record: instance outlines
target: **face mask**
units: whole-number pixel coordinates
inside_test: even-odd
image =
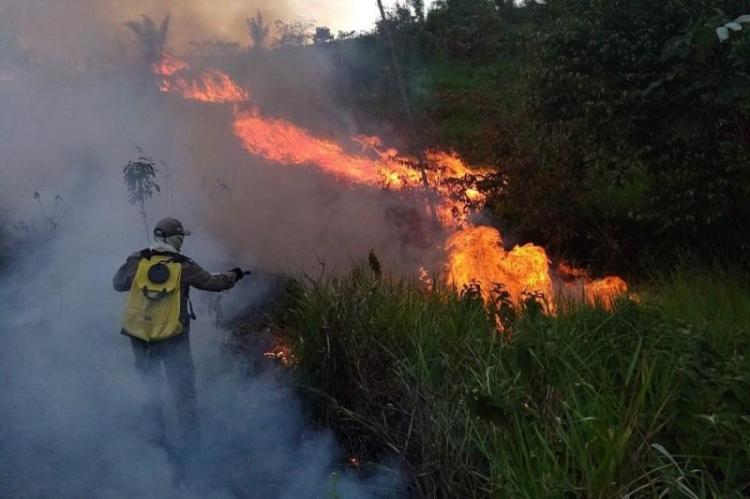
[[[178,251],[180,251],[184,241],[184,236],[182,235],[172,235],[174,236],[170,236],[165,239],[167,243],[173,247]]]

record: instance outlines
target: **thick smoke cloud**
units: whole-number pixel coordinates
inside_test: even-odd
[[[186,252],[215,271],[257,259],[251,251],[226,245],[212,235],[211,217],[200,212],[229,208],[221,201],[212,200],[215,178],[194,174],[190,169],[196,160],[182,152],[181,116],[147,102],[108,79],[60,85],[21,78],[0,91],[3,109],[1,146],[5,156],[2,168],[3,218],[29,230],[4,225],[4,232],[18,243],[10,265],[0,276],[0,378],[4,382],[0,405],[0,497],[86,497],[217,497],[328,497],[334,490],[341,497],[372,497],[375,491],[394,489],[387,474],[365,483],[343,473],[336,464],[344,461],[330,432],[311,429],[294,396],[277,371],[251,377],[240,362],[222,351],[224,332],[215,329],[204,311],[192,331],[204,444],[196,458],[199,470],[186,487],[173,484],[175,466],[164,449],[148,442],[140,410],[145,390],[133,368],[129,341],[117,333],[123,296],[111,291],[111,275],[129,252],[146,245],[143,228],[135,209],[126,202],[120,169],[137,144],[151,151],[164,151],[176,171],[165,171],[164,190],[149,207],[151,220],[159,214],[174,213],[191,223],[196,234],[187,241]],[[263,295],[264,282],[251,281],[230,292],[233,301],[247,306]],[[243,211],[214,215],[219,223],[245,217]],[[245,190],[249,202],[258,197]],[[167,409],[174,423],[174,407]],[[274,184],[256,185],[259,191]]]
[[[186,486],[173,483],[175,466],[165,449],[149,442],[141,408],[146,389],[133,370],[129,341],[115,332],[122,298],[109,289],[111,269],[119,263],[119,249],[131,241],[122,234],[140,229],[134,221],[116,220],[123,232],[106,229],[113,221],[101,196],[92,195],[89,206],[78,205],[69,215],[80,222],[33,248],[25,248],[25,258],[16,261],[0,281],[0,377],[3,381],[3,396],[0,402],[0,444],[0,497],[109,498],[141,497],[158,498],[183,497],[214,498],[327,497],[336,490],[340,497],[372,497],[375,491],[393,489],[393,484],[383,483],[387,475],[365,483],[335,469],[335,463],[343,460],[330,433],[309,428],[294,396],[285,385],[280,372],[268,371],[260,377],[250,377],[244,365],[221,349],[223,332],[214,329],[206,312],[194,326],[192,337],[198,377],[199,402],[204,438]],[[262,283],[245,283],[233,292],[249,305]],[[168,405],[168,426],[174,427],[174,409]]]
[[[248,38],[245,20],[260,11],[268,22],[276,20],[290,21],[301,17],[336,30],[354,30],[371,29],[378,13],[375,1],[333,0],[130,0],[0,0],[0,11],[12,17],[21,29],[24,42],[36,50],[62,57],[75,57],[82,62],[89,57],[102,55],[105,50],[116,50],[115,39],[125,40],[127,36],[122,27],[123,20],[136,19],[144,14],[158,20],[168,13],[172,16],[173,31],[171,41],[175,49],[183,50],[193,41],[220,39],[247,44]]]
[[[159,181],[164,190],[149,205],[150,222],[168,212],[186,219],[186,223],[222,240],[241,262],[257,263],[271,270],[309,269],[323,259],[330,268],[348,264],[351,257],[362,258],[373,247],[386,262],[414,264],[414,253],[403,245],[402,229],[395,227],[392,214],[401,201],[368,188],[347,187],[313,170],[269,164],[248,155],[232,132],[232,107],[190,102],[156,93],[155,83],[136,74],[126,59],[113,66],[107,64],[79,67],[66,62],[78,54],[95,52],[122,35],[132,43],[133,35],[122,27],[123,20],[137,19],[139,1],[127,3],[126,13],[114,23],[105,20],[116,15],[115,2],[80,2],[5,1],[3,12],[9,12],[19,37],[38,38],[32,29],[16,19],[26,16],[41,28],[52,52],[36,51],[33,56],[43,58],[29,70],[16,69],[14,82],[0,82],[0,96],[3,106],[0,127],[6,177],[0,186],[0,202],[5,220],[25,220],[38,214],[37,203],[28,201],[34,190],[51,197],[60,194],[66,202],[74,201],[62,191],[70,184],[106,179],[123,212],[135,211],[125,205],[125,187],[116,184],[122,166],[136,155],[136,146],[164,164],[160,165]],[[345,136],[358,133],[348,116],[338,111],[321,89],[337,76],[335,62],[318,56],[270,63],[271,69],[248,75],[254,102],[271,114],[292,110],[305,124],[328,121]],[[168,45],[173,45],[182,11],[174,10]],[[55,34],[57,29],[75,42],[72,48]],[[198,20],[200,1],[187,11]],[[318,82],[306,88],[300,81]]]
[[[192,332],[205,443],[197,458],[201,470],[187,488],[177,489],[171,479],[175,469],[164,450],[147,442],[140,411],[144,388],[134,372],[129,342],[117,333],[123,297],[111,290],[111,275],[127,254],[147,244],[139,213],[127,201],[121,169],[139,147],[158,160],[160,191],[147,206],[149,224],[166,214],[182,218],[194,231],[185,248],[186,253],[215,271],[246,264],[262,269],[294,271],[323,259],[334,265],[373,247],[399,256],[399,240],[382,208],[384,196],[376,191],[348,189],[313,171],[270,165],[246,155],[231,133],[231,109],[164,97],[127,66],[70,65],[80,54],[93,54],[119,36],[122,22],[140,15],[139,2],[3,1],[0,12],[10,13],[19,34],[35,51],[34,64],[9,68],[13,81],[0,81],[0,219],[3,245],[16,247],[10,266],[0,273],[0,377],[3,381],[0,416],[0,497],[326,497],[333,489],[342,497],[370,497],[378,490],[394,489],[391,475],[380,475],[367,482],[348,476],[335,465],[343,459],[330,432],[312,429],[277,371],[253,377],[221,348],[224,332],[216,329],[204,312]],[[263,281],[249,281],[230,293],[234,301],[248,305],[263,297]],[[126,3],[128,11],[120,18],[116,7]],[[172,8],[176,25],[181,16]]]

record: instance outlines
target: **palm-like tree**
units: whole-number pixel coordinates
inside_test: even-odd
[[[146,59],[150,64],[158,63],[162,58],[166,46],[167,36],[170,20],[170,14],[167,14],[162,21],[159,26],[147,15],[142,15],[141,21],[130,21],[123,24],[132,31],[143,50]]]
[[[259,50],[264,48],[269,35],[269,28],[265,23],[261,12],[258,10],[255,18],[249,18],[246,20],[248,32],[249,35],[253,44],[253,48]]]

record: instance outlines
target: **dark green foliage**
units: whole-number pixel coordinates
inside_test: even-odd
[[[456,58],[480,60],[498,56],[503,43],[506,39],[508,29],[502,19],[497,15],[494,2],[487,0],[439,0],[428,14],[425,25],[425,29],[429,36],[427,40],[433,50],[444,56]]]
[[[414,11],[415,19],[419,22],[423,22],[425,19],[425,9],[424,0],[410,0],[409,3]]]
[[[747,29],[735,33],[721,44],[715,30],[747,8],[738,1],[718,2],[731,15],[715,14],[716,2],[617,2],[558,0],[549,2],[540,10],[539,28],[532,43],[535,60],[529,75],[530,92],[526,107],[535,124],[530,162],[510,162],[509,181],[504,211],[524,233],[579,258],[592,258],[610,265],[672,252],[676,247],[733,253],[747,251],[750,181],[750,113],[747,105],[750,89]]]
[[[556,0],[519,7],[503,1],[448,0],[435,3],[422,24],[407,7],[392,10],[389,19],[409,100],[420,130],[414,151],[430,146],[455,149],[472,164],[496,163],[501,176],[491,208],[521,239],[543,244],[553,253],[606,271],[629,272],[672,261],[675,254],[688,250],[712,259],[717,253],[733,259],[750,249],[750,160],[750,78],[750,24],[726,29],[730,37],[722,43],[715,30],[748,10],[744,2],[699,0],[656,2],[623,2],[580,0]],[[387,63],[386,47],[377,39],[361,39],[356,61],[342,53],[344,78],[339,95],[350,97],[342,104],[369,119],[404,124],[402,108]],[[394,136],[409,137],[409,131],[396,128]]]
[[[283,319],[298,358],[300,381],[313,397],[316,417],[338,431],[349,452],[366,462],[394,453],[405,461],[416,497],[594,497],[742,497],[750,493],[750,351],[750,276],[738,271],[726,272],[718,268],[684,272],[657,279],[643,294],[643,304],[620,301],[612,312],[584,306],[561,306],[554,318],[528,309],[507,317],[513,337],[498,334],[481,301],[470,288],[460,296],[450,290],[421,291],[408,282],[376,278],[359,266],[348,276],[311,280],[296,288]]]
[[[413,484],[420,497],[471,497],[463,493],[482,483],[474,474],[486,467],[477,451],[468,448],[468,439],[461,370],[470,366],[449,365],[447,361],[460,342],[473,343],[480,338],[492,338],[494,329],[480,301],[437,292],[425,295],[408,283],[377,278],[363,267],[357,267],[349,277],[332,277],[306,283],[294,293],[284,321],[294,345],[302,388],[310,391],[317,419],[340,430],[348,452],[365,462],[394,452],[404,459],[409,471],[419,477]],[[430,386],[441,386],[442,395],[437,399]]]

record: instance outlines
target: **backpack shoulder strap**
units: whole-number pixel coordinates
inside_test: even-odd
[[[187,257],[183,255],[179,254],[169,253],[168,255],[172,257],[171,260],[177,263],[185,263],[191,260]]]
[[[177,253],[155,251],[149,248],[145,248],[139,252],[141,258],[150,259],[154,256],[169,256],[171,261],[178,263],[185,263],[191,260],[187,257]]]

